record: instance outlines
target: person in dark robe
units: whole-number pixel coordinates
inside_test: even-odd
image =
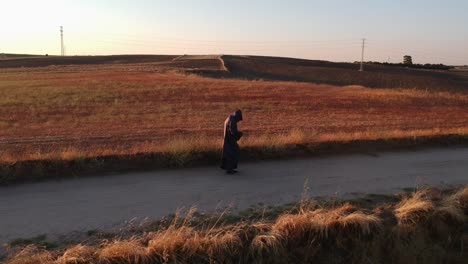
[[[222,159],[222,163],[221,168],[225,170],[229,174],[233,174],[237,172],[236,170],[240,156],[240,148],[237,142],[242,137],[243,133],[239,131],[238,132],[237,123],[243,120],[241,110],[237,110],[234,114],[230,115],[224,122],[224,139]]]

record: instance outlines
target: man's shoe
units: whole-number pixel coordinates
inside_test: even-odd
[[[238,172],[237,170],[229,170],[228,169],[227,174],[234,174]]]

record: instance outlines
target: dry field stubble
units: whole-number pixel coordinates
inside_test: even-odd
[[[372,64],[366,64],[363,72],[357,73],[358,64],[348,63],[340,63],[299,59],[274,57],[250,56],[222,56],[232,75],[253,79],[257,79],[262,78],[272,80],[292,80],[315,83],[320,83],[338,85],[361,85],[366,87],[379,88],[416,88],[424,90],[447,91],[457,91],[466,92],[468,85],[468,75],[461,71],[422,70],[403,67],[396,67]]]
[[[358,86],[337,86],[292,82],[253,81],[230,79],[216,79],[151,69],[150,65],[140,64],[115,65],[54,66],[38,68],[1,69],[0,74],[0,163],[7,165],[28,161],[59,160],[78,160],[108,156],[123,156],[150,153],[167,153],[176,159],[175,164],[182,164],[198,153],[211,152],[217,155],[221,142],[223,121],[228,114],[239,108],[245,112],[245,119],[240,125],[246,136],[240,143],[246,149],[277,150],[285,146],[328,143],[338,144],[357,140],[370,141],[378,139],[398,139],[468,134],[468,95],[443,92],[401,89],[370,89]]]
[[[242,144],[246,146],[270,144],[272,138],[285,143],[303,143],[327,141],[463,134],[468,131],[468,95],[426,92],[417,90],[373,90],[355,86],[340,87],[289,82],[271,82],[209,79],[191,75],[166,73],[120,72],[104,66],[91,72],[77,70],[67,73],[15,71],[0,73],[0,126],[1,162],[51,158],[70,159],[82,156],[93,156],[174,150],[189,148],[214,148],[219,146],[222,133],[222,123],[228,114],[238,108],[244,110],[246,118],[240,125],[247,135]]]
[[[435,189],[425,189],[398,197],[393,197],[394,202],[376,202],[367,206],[360,206],[356,203],[330,201],[323,204],[317,201],[306,200],[293,208],[271,218],[261,218],[248,221],[226,223],[222,216],[204,222],[193,219],[194,211],[190,210],[185,217],[176,217],[166,225],[160,226],[151,231],[135,235],[130,238],[115,238],[103,241],[99,240],[76,245],[72,244],[63,248],[49,251],[33,245],[11,250],[11,256],[5,263],[65,263],[238,263],[465,263],[467,256],[468,235],[467,231],[468,203],[468,186],[458,190],[442,191]]]

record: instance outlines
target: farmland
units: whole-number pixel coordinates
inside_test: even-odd
[[[371,88],[405,88],[438,91],[466,91],[468,84],[468,73],[461,71],[448,71],[420,70],[403,67],[392,67],[373,64],[365,65],[365,72],[355,73],[359,65],[350,63],[336,63],[332,62],[285,58],[250,56],[222,56],[232,74],[238,77],[253,79],[285,80],[338,85],[360,85]]]
[[[254,149],[279,149],[284,146],[330,143],[337,145],[344,142],[441,137],[452,135],[462,136],[468,134],[468,95],[455,84],[454,89],[431,89],[431,83],[427,83],[427,89],[403,88],[368,88],[359,85],[317,84],[311,81],[261,80],[237,76],[232,57],[225,61],[217,56],[166,56],[140,57],[125,56],[89,59],[91,64],[82,64],[86,58],[67,58],[71,64],[60,65],[55,57],[0,61],[0,162],[6,166],[15,166],[23,162],[54,160],[62,161],[111,156],[130,156],[142,154],[173,153],[185,159],[200,153],[213,152],[216,157],[222,140],[222,125],[227,115],[236,109],[243,109],[246,118],[239,126],[247,135],[241,142],[242,147]],[[442,82],[444,78],[438,78],[434,83]],[[18,67],[24,64],[31,67]],[[451,81],[443,84],[448,87]]]

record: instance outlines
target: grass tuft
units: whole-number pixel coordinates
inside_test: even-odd
[[[94,247],[83,245],[76,245],[66,250],[62,256],[57,259],[57,264],[89,264],[98,263],[98,253]]]
[[[103,247],[99,254],[99,259],[101,263],[108,264],[118,263],[139,264],[150,264],[151,260],[147,254],[147,250],[140,242],[135,239],[124,241],[114,241]]]
[[[38,247],[34,245],[28,245],[21,250],[12,258],[6,261],[5,264],[53,264],[54,262],[54,255],[50,252],[40,247]]]
[[[253,262],[260,263],[278,263],[283,257],[286,253],[286,250],[284,242],[284,237],[278,233],[272,232],[267,234],[260,234],[254,237],[251,243],[250,248],[251,255]]]
[[[430,213],[434,211],[434,205],[432,201],[427,197],[427,191],[418,191],[409,198],[405,198],[396,206],[395,211],[395,215],[398,221],[399,225],[408,226],[414,226],[428,219]]]

